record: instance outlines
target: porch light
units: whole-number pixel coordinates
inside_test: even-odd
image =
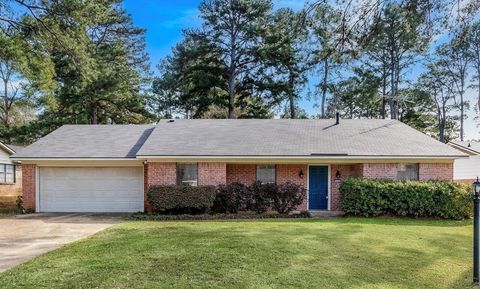
[[[341,178],[341,174],[339,170],[338,169],[335,175],[336,179],[340,179]]]
[[[299,177],[302,178],[304,177],[304,173],[302,169],[299,174]]]
[[[473,279],[475,286],[479,286],[479,240],[480,242],[479,235],[479,204],[480,182],[478,176],[476,181],[472,184],[474,196],[473,201],[474,199],[474,219],[473,226],[474,224],[473,253]]]

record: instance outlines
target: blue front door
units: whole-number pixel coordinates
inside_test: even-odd
[[[328,166],[309,166],[309,210],[328,210]]]

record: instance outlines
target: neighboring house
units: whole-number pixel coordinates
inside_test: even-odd
[[[0,142],[0,202],[14,202],[17,196],[22,195],[22,176],[21,165],[18,163],[14,163],[10,158],[20,147],[15,146],[11,145],[7,145]]]
[[[308,188],[307,200],[297,210],[339,210],[339,188],[341,181],[350,176],[369,178],[412,179],[453,179],[453,160],[467,156],[461,152],[435,140],[396,120],[341,120],[338,124],[333,120],[240,120],[181,120],[161,121],[155,125],[66,125],[46,136],[12,157],[23,164],[23,194],[25,207],[42,212],[136,212],[150,209],[145,196],[149,186],[166,184],[217,185],[235,182],[250,184],[255,181],[280,183],[289,181]]]
[[[448,145],[468,155],[468,158],[464,158],[455,160],[454,165],[454,180],[466,184],[471,184],[478,177],[480,177],[480,142],[475,141],[465,142],[456,142],[449,142]]]

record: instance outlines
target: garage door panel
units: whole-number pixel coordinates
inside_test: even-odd
[[[93,168],[95,167],[83,168],[57,168],[41,167],[39,173],[39,195],[40,211],[47,212],[134,212],[143,211],[143,169],[139,167]]]

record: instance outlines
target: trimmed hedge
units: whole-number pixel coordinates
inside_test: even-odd
[[[288,214],[295,210],[298,206],[302,204],[306,197],[306,189],[303,187],[291,182],[288,182],[278,185],[278,188],[276,192],[273,196],[273,206],[276,211],[281,214]]]
[[[241,210],[246,210],[247,198],[248,198],[247,187],[243,183],[235,182],[227,185],[221,185],[217,187],[217,192],[212,211],[216,213],[236,213]]]
[[[158,212],[170,214],[201,214],[209,211],[212,206],[215,199],[216,193],[215,187],[211,186],[189,186],[167,185],[160,186],[154,186],[149,189],[147,196],[148,201],[152,206],[155,212]]]
[[[257,214],[261,214],[266,212],[270,208],[273,201],[273,197],[278,193],[278,186],[273,183],[269,183],[263,184],[260,182],[256,182],[251,185],[248,188],[247,206],[246,206],[248,210],[256,212]]]
[[[233,214],[243,211],[252,211],[258,214],[262,214],[274,208],[279,214],[289,214],[299,205],[303,203],[306,194],[304,188],[293,183],[287,183],[279,185],[273,184],[263,184],[256,182],[249,186],[239,183],[233,183],[226,185],[221,185],[216,188],[212,186],[200,186],[196,187],[192,186],[164,185],[151,187],[147,194],[147,201],[152,205],[154,212],[164,214],[201,214],[209,212],[224,214],[228,213]]]
[[[404,181],[390,180],[370,179],[348,178],[340,185],[340,206],[344,212],[355,215],[372,216],[376,216],[384,214],[388,214],[400,216],[423,217],[437,217],[449,219],[461,219],[470,217],[472,209],[472,194],[466,186],[450,181]]]

